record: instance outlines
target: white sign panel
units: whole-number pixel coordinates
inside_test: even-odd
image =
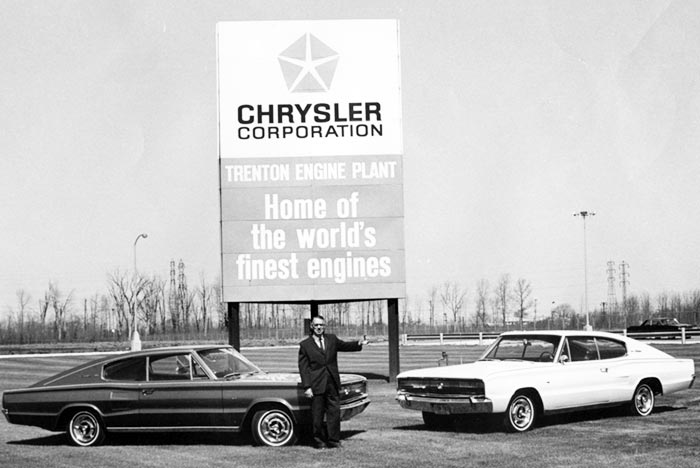
[[[403,226],[403,182],[398,22],[391,20],[228,22],[218,24],[219,134],[223,286],[225,302],[252,302],[368,299],[403,297],[405,293]]]
[[[400,79],[398,44],[398,22],[391,20],[358,20],[354,21],[293,21],[220,23],[218,27],[219,55],[220,153],[221,158],[302,156],[402,154]]]

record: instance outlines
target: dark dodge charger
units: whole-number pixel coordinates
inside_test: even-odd
[[[254,442],[259,445],[280,446],[293,444],[297,439],[300,427],[311,425],[310,399],[305,396],[298,374],[266,373],[230,346],[215,345],[160,348],[122,354],[99,359],[62,372],[24,389],[8,390],[3,393],[2,410],[10,423],[34,426],[57,432],[65,431],[71,443],[81,446],[99,445],[108,433],[139,431],[250,431]],[[366,379],[360,375],[342,374],[341,379],[341,419],[346,420],[362,412],[369,403]]]

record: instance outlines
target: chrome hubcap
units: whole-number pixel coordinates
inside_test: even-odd
[[[72,433],[75,440],[81,444],[87,444],[93,441],[97,436],[99,428],[95,418],[88,414],[80,414],[75,417],[72,422]]]
[[[516,428],[521,429],[528,427],[532,419],[533,413],[533,409],[529,400],[523,397],[519,397],[512,403],[510,411],[510,418],[513,424]]]
[[[293,431],[292,422],[285,414],[277,412],[271,412],[264,416],[260,423],[260,432],[266,441],[272,445],[283,445],[292,435]]]
[[[652,410],[653,404],[653,394],[647,386],[640,388],[636,395],[635,402],[637,410],[640,414],[648,414]]]

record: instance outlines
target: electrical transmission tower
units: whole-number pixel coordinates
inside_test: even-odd
[[[174,329],[177,330],[178,326],[178,303],[177,294],[176,275],[175,264],[174,260],[170,260],[170,279],[168,301],[169,310],[171,315],[172,324]]]
[[[609,312],[614,318],[618,311],[615,286],[615,265],[613,261],[607,261],[607,275],[608,288],[607,295],[607,304]]]
[[[189,316],[190,308],[185,271],[185,264],[181,258],[178,267],[178,283],[177,287],[178,303],[179,316],[186,331],[189,324]]]
[[[624,320],[624,325],[626,329],[627,326],[628,312],[627,289],[629,272],[626,269],[630,266],[623,260],[620,265],[620,275],[622,291],[622,304]]]

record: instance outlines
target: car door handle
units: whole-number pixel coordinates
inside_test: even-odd
[[[154,393],[154,389],[144,389],[141,391],[142,395],[150,395]]]
[[[600,368],[600,371],[604,373],[607,373],[608,372],[608,368]]]

